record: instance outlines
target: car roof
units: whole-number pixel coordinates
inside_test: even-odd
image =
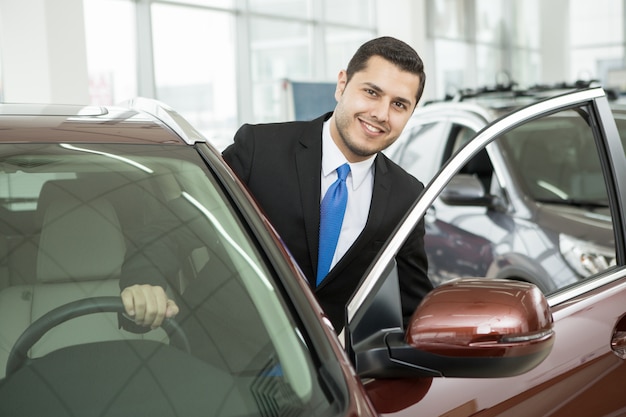
[[[490,121],[507,114],[527,105],[552,97],[577,90],[586,89],[598,85],[597,80],[579,81],[572,83],[557,83],[550,85],[535,85],[523,88],[519,87],[514,81],[504,84],[499,84],[472,89],[461,89],[453,95],[447,95],[444,99],[431,101],[424,104],[422,110],[435,107],[464,109],[481,115],[485,120]]]
[[[3,103],[0,106],[0,142],[62,143],[119,143],[164,144],[185,144],[183,137],[174,130],[176,127],[147,111],[136,108],[119,106],[97,106]]]

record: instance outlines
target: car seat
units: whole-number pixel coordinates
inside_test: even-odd
[[[34,321],[52,309],[78,299],[100,296],[119,296],[118,280],[125,254],[124,236],[115,210],[108,200],[97,195],[93,187],[73,180],[60,180],[47,182],[42,189],[38,206],[42,223],[36,262],[36,278],[34,283],[12,286],[0,292],[0,376],[4,371],[4,365],[15,340]],[[47,332],[30,350],[30,357],[37,357],[65,346],[98,341],[143,338],[165,340],[166,336],[161,330],[141,335],[119,330],[117,313],[99,313],[73,319],[59,325]]]

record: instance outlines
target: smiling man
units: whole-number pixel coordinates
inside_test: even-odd
[[[344,327],[345,307],[368,267],[398,223],[423,189],[424,185],[380,153],[397,139],[415,109],[424,89],[425,77],[423,62],[415,50],[405,43],[390,37],[380,37],[367,42],[358,49],[345,70],[339,72],[335,96],[337,103],[335,110],[314,120],[271,124],[243,125],[235,135],[234,143],[223,151],[224,158],[250,190],[306,276],[322,307],[338,333]],[[399,252],[397,258],[403,317],[407,321],[423,297],[432,287],[427,275],[427,260],[424,248],[424,226],[422,221]],[[137,314],[136,319],[145,325],[154,325],[153,316],[159,324],[164,315],[173,315],[177,310],[171,301],[165,302],[162,289],[156,296],[137,284],[125,289],[122,294],[128,312]],[[139,314],[133,308],[134,302],[142,308]]]
[[[338,332],[343,328],[345,305],[357,287],[364,273],[392,231],[423,189],[423,185],[380,153],[397,139],[415,109],[423,91],[425,80],[423,62],[417,53],[406,43],[390,37],[381,37],[362,44],[349,63],[347,69],[339,72],[335,96],[337,103],[335,111],[312,121],[242,126],[235,136],[235,141],[222,155],[251,191],[307,277],[322,306]],[[424,229],[422,223],[397,256],[402,299],[403,317],[407,320],[423,297],[432,287],[427,277],[427,262],[423,242]],[[350,167],[346,180],[348,198],[336,248],[327,275],[320,271],[320,246],[328,243],[320,235],[320,205],[327,191],[337,178],[337,168],[345,163]]]

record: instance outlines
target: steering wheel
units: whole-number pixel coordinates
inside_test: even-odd
[[[11,375],[23,366],[28,358],[28,350],[47,332],[54,327],[68,320],[89,314],[110,312],[121,313],[125,311],[120,297],[112,296],[88,298],[74,301],[58,307],[48,312],[30,324],[15,342],[8,357],[6,368],[6,376]],[[186,334],[179,324],[174,319],[170,318],[164,320],[161,326],[170,337],[176,337],[180,340],[183,350],[190,354],[190,345]]]

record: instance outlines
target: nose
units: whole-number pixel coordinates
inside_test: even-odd
[[[389,115],[389,111],[391,104],[386,100],[378,100],[372,107],[370,111],[370,117],[380,122],[387,122]]]

